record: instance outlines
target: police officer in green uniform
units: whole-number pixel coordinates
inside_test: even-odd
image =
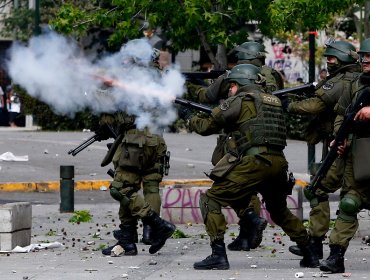
[[[227,152],[219,161],[208,176],[215,182],[200,198],[200,207],[205,226],[211,242],[212,254],[202,261],[194,263],[194,269],[228,269],[229,265],[224,242],[224,236],[226,229],[226,220],[221,211],[221,207],[231,206],[236,212],[241,221],[248,208],[246,204],[257,191],[262,195],[272,219],[278,225],[299,245],[304,254],[300,264],[305,267],[316,267],[319,263],[317,257],[310,247],[309,237],[301,221],[288,210],[286,199],[292,188],[287,182],[287,175],[288,165],[283,152],[286,145],[286,129],[280,100],[276,97],[263,91],[260,68],[250,64],[240,64],[233,68],[226,79],[230,85],[230,98],[226,99],[222,104],[212,110],[211,116],[206,117],[194,116],[189,121],[189,128],[201,135],[211,135],[222,129],[227,135]]]
[[[117,244],[124,248],[125,255],[137,255],[137,250],[136,244],[137,240],[137,225],[139,217],[144,225],[148,225],[152,230],[150,238],[151,247],[148,251],[152,254],[158,251],[165,243],[175,230],[175,226],[159,217],[160,207],[161,203],[159,195],[159,185],[163,176],[163,168],[164,158],[166,154],[166,145],[163,138],[159,135],[151,133],[148,128],[142,129],[137,129],[135,123],[135,117],[122,112],[118,112],[113,115],[105,115],[102,119],[101,123],[108,123],[113,126],[118,127],[118,135],[101,164],[105,166],[112,162],[115,170],[114,175],[114,179],[109,187],[111,196],[120,203],[119,213],[120,225],[120,232],[116,232],[115,236],[119,241],[113,246],[103,249],[102,253],[106,255],[110,255],[112,250]],[[145,199],[137,193],[141,188],[141,184],[143,188]]]
[[[345,271],[344,262],[344,255],[349,245],[349,241],[353,238],[358,228],[358,224],[357,215],[361,209],[370,209],[370,174],[369,170],[370,158],[370,134],[369,117],[367,112],[369,109],[365,107],[359,111],[355,117],[356,122],[347,140],[339,147],[338,152],[345,161],[345,167],[343,177],[343,184],[339,206],[339,213],[329,239],[330,254],[329,257],[321,262],[320,267],[321,271],[329,271],[333,273],[342,273]],[[337,110],[338,116],[335,122],[335,132],[343,120],[346,111],[350,105],[355,103],[358,98],[367,96],[367,100],[370,100],[370,37],[362,42],[359,51],[362,73],[359,77],[353,84],[351,90],[345,93],[338,101]],[[363,104],[368,106],[370,104]]]
[[[254,249],[258,247],[262,241],[263,237],[263,231],[267,225],[266,219],[259,217],[261,205],[260,200],[256,194],[251,197],[251,201],[248,210],[239,222],[240,227],[238,237],[227,246],[229,250],[237,251]],[[254,65],[260,68],[260,73],[265,79],[264,90],[271,92],[283,88],[284,84],[281,73],[265,65],[265,61],[266,55],[265,46],[257,42],[246,42],[238,46],[234,50],[235,54],[238,60],[236,65],[243,64],[249,64]],[[227,74],[220,75],[209,87],[195,86],[196,90],[193,89],[195,96],[190,97],[198,102],[218,105],[220,102],[228,97],[229,85],[226,78]],[[222,145],[227,137],[223,134],[218,137],[218,146],[216,147],[212,157],[212,163],[215,164],[224,154],[224,148]]]
[[[114,237],[118,240],[118,243],[103,250],[102,253],[109,256],[114,246],[120,245],[124,248],[127,255],[137,254],[136,245],[134,244],[138,241],[137,234],[137,222],[138,218],[142,218],[143,226],[143,235],[142,242],[155,248],[159,247],[158,242],[163,243],[170,236],[169,233],[174,231],[174,225],[160,219],[159,217],[161,205],[161,200],[159,190],[159,185],[163,178],[165,165],[167,161],[167,147],[164,139],[161,135],[151,133],[148,128],[142,129],[137,129],[135,123],[135,117],[124,112],[118,112],[114,114],[103,114],[100,123],[107,124],[116,129],[118,136],[100,165],[105,166],[112,162],[114,166],[115,170],[114,180],[110,186],[110,190],[112,197],[120,202],[119,218],[121,222],[120,229],[113,232]],[[153,49],[152,59],[148,65],[154,69],[158,69],[158,74],[160,74],[158,61],[159,57],[159,50]],[[146,217],[147,214],[162,225],[162,229],[158,232],[158,223],[153,231],[152,227],[153,221]],[[142,198],[136,194],[142,185],[145,203],[143,203]],[[137,62],[133,61],[137,67],[148,67],[145,65],[140,65],[140,58]],[[112,81],[105,84],[112,86]],[[140,210],[143,206],[145,210]]]
[[[360,66],[357,62],[358,56],[355,47],[348,42],[342,41],[331,41],[326,44],[326,49],[323,55],[327,58],[327,65],[330,75],[316,86],[314,97],[300,101],[289,103],[288,110],[289,113],[308,114],[316,115],[306,134],[308,143],[312,144],[316,144],[321,140],[323,143],[323,158],[325,158],[329,145],[333,137],[333,128],[335,116],[334,108],[340,97],[346,92],[350,90],[352,82],[358,77],[360,70]],[[339,189],[342,176],[334,163],[324,179],[322,180],[321,185],[314,195],[305,192],[307,198],[310,202],[311,209],[310,214],[309,232],[319,258],[323,259],[323,246],[322,242],[329,229],[330,215],[330,210],[328,198],[328,193],[333,193]],[[293,253],[301,256],[302,254],[297,246],[290,246],[289,250]]]
[[[234,49],[235,54],[237,58],[237,65],[242,64],[251,64],[261,68],[261,75],[266,79],[266,91],[271,93],[272,92],[284,88],[284,82],[281,74],[276,70],[265,65],[266,53],[265,46],[257,42],[252,41],[248,42],[245,42]],[[226,73],[218,77],[209,87],[196,86],[191,95],[196,95],[188,97],[202,103],[219,104],[220,100],[227,99],[229,87],[226,79],[227,73]]]

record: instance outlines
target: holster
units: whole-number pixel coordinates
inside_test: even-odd
[[[230,153],[226,153],[222,158],[215,166],[212,170],[208,177],[214,181],[219,181],[223,179],[240,161],[240,157],[238,157]]]

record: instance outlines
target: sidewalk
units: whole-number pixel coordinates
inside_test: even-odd
[[[302,269],[298,266],[300,258],[289,253],[287,248],[293,244],[279,227],[274,228],[268,227],[261,248],[247,252],[227,252],[231,268],[225,271],[193,271],[193,263],[203,259],[211,253],[209,241],[203,225],[185,223],[177,227],[189,237],[169,240],[159,253],[151,256],[148,252],[148,246],[138,243],[139,255],[130,257],[104,257],[100,251],[100,245],[115,243],[111,232],[118,227],[118,206],[105,191],[79,191],[75,193],[75,210],[88,210],[93,216],[93,221],[88,223],[72,224],[68,222],[72,214],[59,213],[59,196],[55,191],[59,188],[58,173],[60,165],[76,165],[76,176],[82,180],[75,179],[76,189],[95,190],[108,186],[109,179],[105,169],[99,168],[100,160],[106,152],[105,143],[96,143],[77,157],[72,157],[66,152],[91,135],[91,133],[50,133],[15,131],[11,128],[6,128],[2,140],[8,150],[18,155],[30,154],[30,161],[25,163],[17,162],[3,162],[1,173],[3,180],[1,184],[3,189],[16,186],[19,193],[13,191],[0,193],[0,201],[32,201],[32,243],[57,242],[64,243],[64,248],[44,250],[27,253],[0,253],[0,279],[34,279],[38,280],[55,279],[72,280],[89,279],[213,279],[295,279],[295,273],[304,272],[304,278],[311,278],[319,273],[319,269]],[[186,178],[180,182],[201,183],[209,184],[208,180],[197,181],[209,167],[209,159],[213,146],[214,137],[199,137],[195,135],[177,135],[169,134],[165,135],[171,154],[171,177],[163,184],[177,182],[177,178]],[[368,279],[369,268],[367,262],[370,247],[361,243],[361,238],[356,237],[351,243],[347,254],[346,267],[347,271],[352,273],[351,279]],[[294,171],[303,174],[305,167],[305,145],[297,141],[290,141],[287,150],[287,155]],[[230,225],[224,240],[229,243],[238,230],[236,225]],[[328,279],[343,279],[342,274],[329,275]],[[304,202],[305,212],[308,213],[308,204]],[[324,256],[328,255],[327,245]]]
[[[227,252],[230,264],[230,270],[220,271],[197,271],[192,268],[194,262],[201,260],[210,254],[209,240],[203,225],[178,225],[178,229],[190,237],[181,239],[169,239],[161,251],[153,255],[148,254],[148,246],[138,243],[138,256],[107,257],[102,255],[99,247],[106,244],[115,244],[111,232],[117,228],[118,221],[117,217],[118,205],[112,203],[108,204],[80,204],[75,206],[76,210],[89,210],[94,219],[88,223],[73,224],[68,222],[72,214],[60,213],[57,205],[33,205],[32,243],[51,242],[57,241],[64,244],[64,248],[42,250],[37,252],[23,253],[0,254],[0,263],[1,279],[12,280],[25,279],[48,280],[72,280],[97,279],[101,280],[116,279],[216,279],[295,279],[295,273],[303,271],[305,279],[311,279],[319,274],[319,269],[308,269],[299,267],[299,257],[295,256],[288,252],[288,247],[293,244],[279,227],[274,228],[268,227],[265,233],[262,246],[257,249],[247,252]],[[352,241],[346,257],[345,264],[347,271],[351,273],[350,279],[369,279],[369,266],[367,262],[370,247],[361,243],[361,239],[357,238]],[[237,234],[237,225],[230,225],[225,237],[227,245],[232,239],[232,234]],[[328,279],[343,279],[341,274],[328,275]],[[328,247],[325,245],[325,256],[328,256]],[[143,230],[139,226],[139,239]]]

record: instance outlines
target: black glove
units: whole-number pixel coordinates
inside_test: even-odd
[[[192,116],[192,110],[186,107],[182,106],[178,106],[177,110],[178,112],[178,117],[184,120],[185,121],[189,120]]]
[[[289,100],[287,96],[283,96],[281,99],[281,101],[282,107],[284,112],[287,112],[287,109],[289,105]]]
[[[97,136],[97,141],[109,140],[107,139],[111,138],[115,138],[113,136],[113,134],[108,125],[104,124],[103,123],[95,132],[95,133]]]

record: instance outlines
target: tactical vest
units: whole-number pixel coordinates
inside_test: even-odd
[[[355,122],[354,124],[353,131],[356,135],[357,138],[370,138],[370,121],[367,121],[363,122]],[[356,101],[361,95],[364,90],[368,85],[364,85],[360,82],[359,78],[355,83],[353,83],[351,94],[352,101],[351,102],[352,107]],[[370,104],[364,104],[364,106],[369,106]],[[348,106],[347,111],[349,108]]]
[[[358,77],[358,72],[346,72],[344,73],[340,73],[323,83],[322,86],[316,89],[315,94],[320,97],[329,108],[333,108],[343,94],[351,89],[351,85],[354,80]]]
[[[273,149],[279,150],[283,150],[286,145],[286,127],[281,104],[280,99],[270,94],[264,93],[242,93],[236,96],[240,98],[244,101],[253,101],[256,109],[256,117],[248,120],[241,124],[237,131],[231,133],[233,139],[235,139],[238,152],[242,153],[246,151],[251,147],[256,146],[266,146]]]
[[[315,125],[310,124],[307,128],[306,134],[306,138],[311,140],[307,142],[314,144],[318,143],[320,140],[325,139],[332,136],[334,128],[333,124],[336,116],[336,109],[334,109],[339,100],[345,93],[350,91],[353,81],[357,78],[359,73],[355,72],[346,72],[342,73],[338,72],[335,76],[326,80],[316,87],[315,93],[326,105],[327,109],[323,112],[318,115],[312,122]],[[311,139],[317,140],[315,141]]]

